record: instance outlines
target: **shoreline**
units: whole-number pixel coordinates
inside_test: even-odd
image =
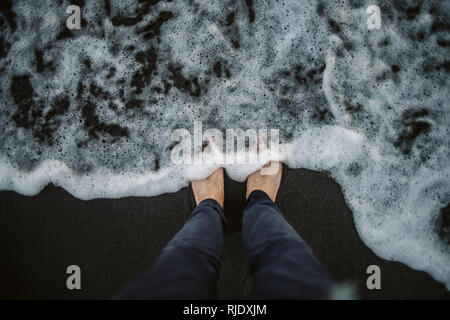
[[[181,227],[195,205],[190,188],[183,188],[177,192],[148,198],[132,197],[117,199],[99,199],[84,201],[75,198],[60,188],[49,185],[38,196],[28,197],[9,191],[0,191],[0,246],[4,255],[0,274],[3,285],[0,294],[0,298],[57,299],[102,299],[109,298],[130,280],[150,267],[162,248]],[[434,280],[424,272],[414,270],[401,263],[383,260],[375,255],[361,240],[356,231],[352,213],[346,204],[340,186],[325,174],[303,169],[285,169],[277,203],[287,220],[310,246],[318,258],[337,281],[356,285],[361,299],[450,299],[450,294],[444,285]],[[240,231],[241,216],[245,193],[245,184],[226,178],[225,183],[226,192],[225,204],[228,226],[225,235],[224,257],[218,283],[220,299],[238,299],[248,296],[250,285]],[[82,273],[82,290],[69,291],[66,287],[66,267],[75,264],[79,265]],[[370,290],[366,289],[366,268],[373,264],[381,266],[382,290]]]

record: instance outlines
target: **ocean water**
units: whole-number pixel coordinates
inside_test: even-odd
[[[326,172],[341,185],[361,239],[380,257],[405,263],[413,268],[425,271],[450,288],[450,121],[449,117],[450,27],[450,1],[355,1],[245,0],[240,1],[154,0],[77,0],[5,0],[0,3],[0,188],[34,196],[49,182],[59,186],[81,199],[148,196],[177,191],[192,179],[206,177],[217,165],[174,165],[170,154],[175,145],[170,136],[175,129],[184,128],[193,133],[194,121],[201,121],[204,129],[279,129],[281,160],[292,168],[306,168]],[[66,8],[72,4],[80,6],[82,17],[81,30],[68,30]],[[227,172],[234,180],[243,181],[257,166],[225,165]],[[369,29],[366,8],[372,4],[380,6],[380,29]]]

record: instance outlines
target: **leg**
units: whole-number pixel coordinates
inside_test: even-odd
[[[223,188],[223,174],[219,169],[207,179],[192,183],[198,205],[186,223],[162,251],[152,268],[123,289],[114,299],[213,299],[217,297],[217,280],[223,248],[223,223],[225,222],[223,212],[223,197],[215,195],[208,197],[208,193],[201,190],[207,190],[204,185],[211,187],[212,182]]]
[[[248,198],[243,217],[243,237],[245,249],[249,262],[252,279],[252,298],[259,299],[322,299],[327,298],[333,282],[325,270],[316,259],[308,246],[287,222],[274,202],[281,179],[281,165],[278,176],[262,176],[254,173],[248,180]]]

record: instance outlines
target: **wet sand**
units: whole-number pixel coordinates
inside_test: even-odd
[[[78,200],[60,188],[48,186],[38,196],[28,197],[7,191],[0,192],[0,250],[2,257],[0,267],[0,298],[54,299],[108,299],[130,280],[151,266],[159,252],[183,224],[195,205],[193,194],[189,188],[184,188],[176,193],[147,198],[100,199],[88,201]],[[345,202],[339,185],[324,174],[306,170],[285,169],[277,203],[289,222],[309,244],[318,258],[338,281],[351,283],[356,287],[361,298],[380,299],[449,299],[450,295],[444,286],[423,272],[413,270],[402,263],[386,261],[376,256],[360,239],[355,228],[352,214]],[[219,297],[225,299],[242,299],[248,296],[250,281],[243,249],[240,225],[246,185],[226,179],[226,192],[225,207],[229,225],[225,235],[225,251],[219,282]],[[66,287],[66,267],[73,264],[79,265],[82,273],[82,290],[69,291]],[[366,267],[374,264],[381,268],[381,290],[367,290],[366,285]]]

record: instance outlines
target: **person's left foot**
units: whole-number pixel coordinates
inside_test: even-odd
[[[201,180],[193,181],[191,183],[193,191],[197,205],[201,202],[206,199],[213,199],[217,201],[223,209],[224,197],[224,187],[223,168],[219,168],[211,174],[208,178]]]

